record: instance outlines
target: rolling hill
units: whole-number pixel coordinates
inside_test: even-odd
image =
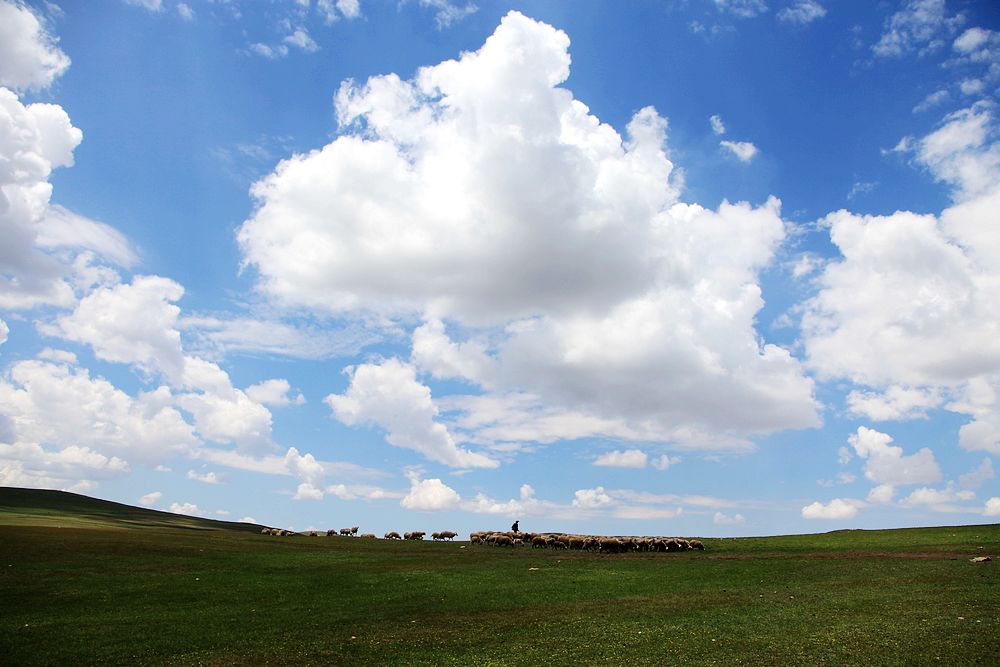
[[[6,487],[0,487],[0,525],[46,526],[51,527],[145,529],[152,528],[169,528],[208,531],[230,531],[259,532],[263,526],[256,524],[214,520],[137,507],[63,491]]]

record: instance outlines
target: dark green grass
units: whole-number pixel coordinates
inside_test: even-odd
[[[1000,553],[1000,529],[996,525],[888,531],[846,531],[821,535],[706,541],[706,552],[612,556],[472,546],[467,543],[391,542],[333,537],[275,538],[238,532],[165,529],[133,530],[0,526],[0,663],[7,664],[624,664],[900,664],[1000,664],[1000,563],[970,564],[970,556]]]

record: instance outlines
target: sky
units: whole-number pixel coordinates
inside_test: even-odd
[[[506,529],[600,534],[730,536],[998,522],[1000,487],[993,465],[1000,445],[1000,7],[983,1],[675,0],[671,2],[394,0],[0,0],[0,485],[60,489],[167,511],[302,530],[360,526],[362,532]]]

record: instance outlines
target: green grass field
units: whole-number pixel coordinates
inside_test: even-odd
[[[820,535],[706,540],[706,552],[612,555],[474,546],[467,543],[392,542],[333,537],[268,537],[207,521],[194,530],[183,517],[180,526],[144,521],[137,508],[110,512],[81,524],[64,495],[48,491],[48,506],[33,513],[8,489],[0,489],[0,665],[122,664],[743,664],[1000,665],[1000,562],[971,564],[971,556],[1000,554],[1000,525],[876,531],[842,531]],[[41,516],[35,526],[25,516]]]

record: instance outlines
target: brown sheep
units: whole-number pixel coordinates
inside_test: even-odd
[[[544,548],[547,546],[547,542],[545,538],[541,536],[536,536],[531,540],[531,544],[533,548]]]
[[[441,539],[452,540],[459,535],[452,531],[443,531],[440,533]]]
[[[699,540],[691,540],[689,543],[691,548],[703,551],[705,548],[704,543]]]
[[[494,545],[499,546],[514,546],[514,540],[505,534],[500,534],[495,537]]]
[[[265,527],[261,530],[261,534],[264,535],[271,535],[271,531],[270,529]]]
[[[327,537],[334,536],[337,534],[335,529],[329,529],[326,533],[326,535]]]
[[[353,536],[357,536],[359,530],[359,526],[355,526],[350,529],[350,534]]]
[[[397,540],[402,538],[398,532],[393,531],[385,533],[384,538],[388,540]]]
[[[368,534],[364,534],[360,535],[360,538],[365,539],[376,539],[376,535],[375,534],[367,533]]]
[[[411,531],[413,532],[408,532],[404,534],[404,538],[408,540],[423,540],[426,533],[421,531]]]

